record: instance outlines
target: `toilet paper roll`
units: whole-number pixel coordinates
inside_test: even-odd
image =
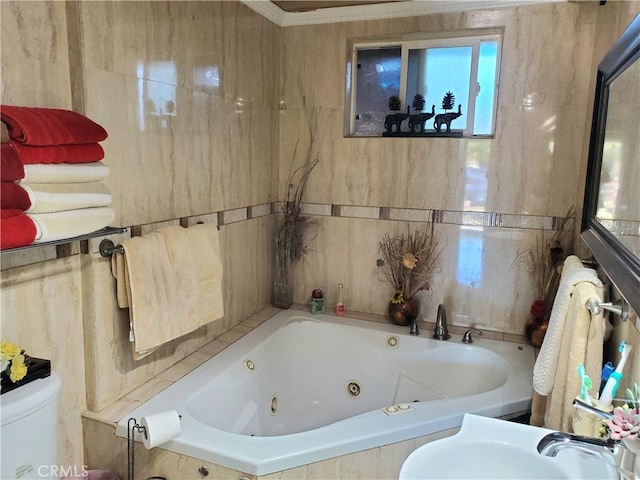
[[[159,413],[141,417],[141,424],[146,430],[146,439],[143,434],[143,443],[146,448],[150,449],[178,437],[181,431],[180,418],[178,413],[174,410],[159,412]]]

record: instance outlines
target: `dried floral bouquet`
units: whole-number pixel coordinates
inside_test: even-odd
[[[379,248],[382,258],[378,259],[377,264],[387,281],[391,283],[394,292],[391,302],[399,302],[411,298],[420,290],[429,290],[430,282],[438,266],[437,260],[441,252],[439,242],[434,235],[432,222],[429,229],[417,230],[404,236],[404,234],[393,236],[386,234],[380,243]]]

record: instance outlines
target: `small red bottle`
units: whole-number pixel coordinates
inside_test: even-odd
[[[336,315],[342,317],[343,317],[345,313],[345,309],[343,295],[343,285],[341,282],[338,286],[338,294],[336,306]]]

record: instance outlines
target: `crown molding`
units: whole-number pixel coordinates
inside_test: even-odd
[[[268,0],[239,0],[244,4],[271,21],[281,27],[359,21],[418,16],[441,13],[512,7],[539,4],[564,2],[568,0],[408,0],[400,2],[318,9],[314,11],[302,12],[286,12]]]
[[[239,0],[244,4],[272,22],[279,26],[283,26],[287,13],[269,0]]]

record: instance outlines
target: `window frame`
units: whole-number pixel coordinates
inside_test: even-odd
[[[469,101],[468,110],[465,114],[466,118],[466,124],[462,134],[462,138],[495,138],[501,68],[502,45],[504,34],[503,29],[497,28],[449,32],[411,34],[396,38],[350,39],[348,43],[348,50],[345,105],[349,105],[345,115],[344,137],[357,138],[377,137],[378,135],[355,134],[355,119],[357,88],[357,68],[353,68],[358,62],[358,51],[389,48],[401,48],[401,64],[399,96],[406,111],[407,103],[406,95],[407,89],[409,50],[431,48],[472,46],[471,68],[469,82],[469,99],[476,98],[479,92],[478,71],[480,44],[485,41],[497,41],[496,64],[496,73],[494,79],[494,87],[492,118],[492,130],[490,134],[473,134],[473,124],[475,117],[475,101]]]

